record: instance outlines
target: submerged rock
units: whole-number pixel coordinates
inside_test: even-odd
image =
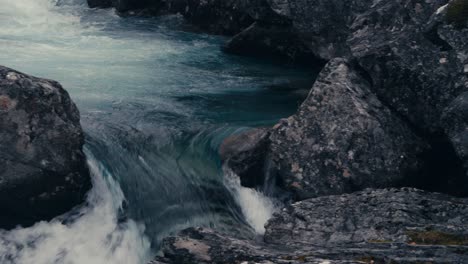
[[[83,132],[80,125],[80,116],[77,108],[61,85],[55,81],[33,77],[5,67],[0,67],[0,209],[1,213],[0,222],[0,228],[11,228],[17,225],[28,226],[40,220],[48,220],[69,210],[83,201],[86,193],[90,188],[90,179],[85,156],[82,150],[84,142]]]
[[[178,236],[165,239],[162,248],[163,256],[158,258],[152,263],[464,263],[468,261],[468,200],[454,198],[444,195],[424,192],[414,189],[396,189],[370,190],[347,195],[322,197],[302,201],[291,205],[275,215],[267,224],[264,242],[237,239],[209,229],[193,228],[182,231]]]

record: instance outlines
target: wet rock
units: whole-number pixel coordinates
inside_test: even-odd
[[[119,12],[123,14],[163,15],[166,14],[181,14],[188,22],[209,33],[216,34],[232,35],[237,33],[246,28],[254,22],[254,20],[250,12],[251,8],[264,0],[247,1],[245,0],[210,0],[206,1],[194,0],[157,0],[153,1],[145,0],[88,0],[89,7],[113,7]]]
[[[256,22],[240,33],[234,36],[224,47],[224,51],[232,54],[247,55],[257,57],[265,57],[269,58],[274,57],[283,58],[291,62],[306,64],[310,64],[310,62],[316,60],[316,66],[322,66],[325,62],[315,58],[314,54],[309,47],[306,42],[299,38],[297,33],[290,25],[273,25],[263,24],[259,22]]]
[[[300,107],[298,113],[281,121],[270,132],[268,147],[261,147],[268,150],[265,157],[271,161],[270,166],[264,171],[250,172],[249,175],[260,175],[268,173],[277,176],[282,187],[295,194],[295,199],[300,200],[321,195],[338,194],[359,190],[368,187],[382,187],[395,186],[408,175],[418,170],[419,162],[418,156],[426,147],[425,143],[417,137],[405,123],[396,116],[372,93],[370,84],[355,65],[343,59],[334,59],[325,66],[316,81],[308,97]],[[236,164],[232,169],[243,178],[249,177],[243,173],[253,168],[245,168],[239,165],[245,160],[244,165],[249,166],[256,158],[244,154],[235,156]],[[254,150],[250,152],[262,153],[266,152]]]
[[[237,33],[249,26],[254,21],[248,11],[248,6],[255,4],[258,0],[254,1],[236,0],[215,0],[201,1],[197,0],[193,1],[186,1],[185,5],[180,5],[180,1],[166,0],[165,3],[166,8],[172,12],[176,11],[182,14],[186,20],[207,32],[214,34],[232,35]],[[173,7],[177,5],[177,9]]]
[[[95,7],[104,8],[112,7],[112,0],[87,0],[88,6],[92,8],[97,8]]]
[[[311,63],[320,63],[341,54],[353,63],[352,71],[361,79],[357,84],[363,92],[354,94],[343,88],[336,100],[321,101],[325,94],[315,93],[316,86],[329,85],[331,93],[351,84],[342,82],[343,74],[330,74],[325,81],[318,80],[309,97],[296,115],[280,122],[270,135],[271,146],[267,154],[273,158],[274,169],[285,188],[293,191],[299,199],[325,194],[349,192],[367,187],[386,187],[398,185],[412,186],[459,195],[467,195],[468,178],[465,174],[467,161],[460,144],[465,133],[460,119],[465,114],[455,113],[460,106],[452,105],[455,99],[468,90],[468,76],[465,72],[465,67],[468,63],[467,28],[459,28],[449,22],[446,12],[455,1],[434,0],[430,1],[378,1],[370,5],[370,1],[324,2],[282,1],[281,8],[272,8],[291,21],[291,26],[284,22],[280,28],[288,33],[289,46],[274,40],[275,33],[258,30],[265,27],[265,21],[251,27],[232,39],[231,43],[242,53],[257,50],[291,53],[300,44],[302,51],[306,51],[311,43]],[[422,146],[416,143],[415,137],[427,143],[428,148],[412,148],[411,144]],[[374,119],[369,126],[350,125],[357,120],[363,125]],[[361,146],[349,152],[348,144],[352,149],[355,143]],[[355,153],[368,153],[363,156],[354,159]],[[328,64],[323,72],[330,71]],[[399,141],[404,142],[403,146],[397,146]],[[369,158],[359,160],[368,154]],[[334,14],[344,14],[338,18]],[[399,163],[397,156],[403,157]]]
[[[182,231],[178,236],[165,239],[162,249],[163,256],[157,257],[154,263],[465,263],[468,259],[468,239],[467,232],[468,200],[455,198],[440,194],[423,192],[415,189],[398,189],[368,190],[352,194],[315,198],[295,203],[278,213],[267,223],[264,241],[254,241],[235,238],[209,229],[193,228]]]
[[[280,57],[295,61],[302,58],[301,54],[306,54],[310,64],[316,65],[324,61],[347,54],[349,49],[344,41],[351,32],[349,27],[356,15],[370,6],[373,2],[364,0],[354,1],[330,1],[292,0],[278,1],[270,0],[266,2],[269,7],[253,8],[256,20],[260,22],[261,28],[254,31],[250,28],[240,33],[229,42],[226,51],[238,54],[244,54],[249,55],[254,54],[258,51],[258,47],[264,47],[263,52],[269,51]],[[300,51],[299,54],[291,51]],[[260,30],[261,34],[255,34]],[[279,36],[288,37],[286,39]]]
[[[443,244],[468,245],[468,199],[456,198],[446,195],[434,193],[429,193],[410,188],[386,189],[376,190],[370,189],[360,192],[335,196],[329,196],[314,198],[295,203],[276,214],[266,225],[265,242],[276,244],[312,243],[318,245],[331,245],[370,242],[431,244]],[[420,239],[425,235],[434,235],[433,240],[424,242]],[[438,243],[436,234],[440,235]],[[451,241],[447,237],[453,237]]]
[[[181,232],[178,236],[165,239],[162,248],[164,256],[158,257],[148,264],[154,264],[163,263],[167,264],[178,263],[195,263],[199,264],[204,263],[260,263],[264,264],[277,263],[286,263],[291,264],[304,263],[307,257],[307,263],[358,263],[356,262],[345,262],[335,261],[331,262],[328,260],[313,256],[308,257],[302,252],[295,252],[295,250],[285,247],[276,247],[253,241],[234,238],[234,237],[220,233],[210,229],[196,228],[189,228]]]
[[[221,145],[219,151],[220,156],[223,162],[240,176],[242,186],[253,187],[260,185],[264,182],[263,174],[258,172],[263,170],[265,163],[265,157],[268,149],[269,139],[268,140],[269,133],[268,129],[262,128],[251,129],[231,136],[225,139]]]
[[[0,169],[0,228],[11,228],[17,225],[30,225],[39,220],[48,220],[69,210],[84,200],[84,196],[90,187],[90,179],[85,157],[82,149],[84,142],[84,138],[79,119],[79,112],[67,93],[57,82],[33,77],[5,67],[0,67]]]

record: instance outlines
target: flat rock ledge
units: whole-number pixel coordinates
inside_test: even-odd
[[[266,231],[263,241],[253,241],[234,238],[209,229],[199,228],[190,228],[183,231],[177,236],[166,238],[163,243],[162,254],[150,263],[271,263],[468,263],[468,199],[451,197],[446,195],[426,192],[411,188],[400,189],[369,189],[351,194],[327,196],[309,199],[292,204],[276,214],[266,225]]]
[[[91,186],[90,178],[85,156],[83,152],[84,137],[80,122],[80,116],[77,108],[61,85],[55,81],[33,77],[6,67],[0,66],[0,213],[0,228],[10,229],[18,225],[29,226],[40,220],[49,220],[68,211],[73,207],[83,202],[86,194]]]

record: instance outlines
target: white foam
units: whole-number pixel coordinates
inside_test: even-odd
[[[91,157],[88,162],[93,178],[93,188],[88,195],[89,206],[80,209],[82,216],[70,224],[63,224],[57,220],[49,222],[41,222],[29,228],[20,228],[10,231],[0,231],[0,263],[5,264],[13,263],[18,264],[49,264],[53,263],[74,264],[113,264],[144,263],[149,260],[150,243],[143,234],[145,228],[131,220],[118,224],[118,211],[125,199],[119,185],[99,163]]]
[[[436,14],[439,14],[445,11],[448,6],[448,4],[444,5],[437,9]]]
[[[241,186],[240,179],[231,169],[225,167],[223,168],[224,174],[224,180],[226,186],[231,192],[237,201],[247,222],[259,234],[264,234],[265,230],[264,224],[273,216],[274,212],[278,210],[278,202],[258,191],[254,189]]]

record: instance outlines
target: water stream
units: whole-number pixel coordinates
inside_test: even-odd
[[[223,54],[219,48],[226,39],[222,37],[186,32],[183,20],[177,16],[157,18],[118,17],[112,9],[88,9],[84,0],[0,0],[0,64],[37,76],[53,79],[62,83],[80,109],[83,127],[86,134],[86,151],[94,185],[88,196],[88,204],[52,221],[39,223],[32,227],[0,232],[0,263],[144,263],[156,253],[161,239],[189,226],[205,226],[247,237],[263,232],[263,224],[275,209],[275,203],[260,192],[241,187],[232,175],[224,175],[216,149],[225,137],[250,127],[270,125],[294,112],[305,95],[301,88],[311,87],[310,70]]]

